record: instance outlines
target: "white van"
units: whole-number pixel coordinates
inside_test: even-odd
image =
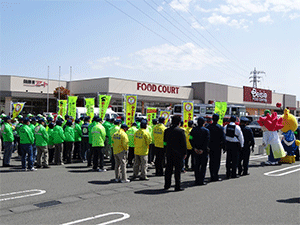
[[[118,116],[119,115],[110,108],[108,108],[106,112],[104,120],[110,119],[112,118],[116,119]],[[79,118],[83,116],[84,117],[86,117],[86,108],[84,107],[76,107],[76,117]],[[96,108],[95,106],[94,111],[95,116],[99,116],[99,108]]]

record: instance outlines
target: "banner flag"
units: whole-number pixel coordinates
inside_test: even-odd
[[[164,111],[160,111],[160,117],[164,117],[165,119],[164,125],[167,125],[167,123],[169,119],[171,111],[169,110],[162,110]]]
[[[156,119],[157,111],[157,109],[155,108],[147,108],[147,109],[146,113],[147,112],[146,116],[147,114],[147,119],[148,125],[153,125],[152,120],[155,119]]]
[[[94,116],[95,98],[94,100],[94,98],[85,98],[85,99],[86,115],[90,117],[91,118],[91,122],[92,120]]]
[[[103,119],[101,120],[104,120],[106,112],[110,103],[111,97],[110,95],[99,95],[99,117]]]
[[[214,113],[215,113],[219,115],[219,119],[218,124],[221,124],[219,125],[223,126],[223,119],[227,110],[227,102],[215,102],[215,108]]]
[[[58,111],[58,115],[62,116],[64,119],[67,112],[67,100],[58,100],[58,109],[59,109]]]
[[[12,103],[13,109],[12,115],[12,119],[16,118],[21,112],[23,110],[25,103],[26,102],[19,102],[15,103]]]
[[[182,102],[183,106],[183,127],[186,128],[188,127],[188,121],[193,121],[194,115],[194,102],[192,101],[184,101]]]
[[[132,123],[134,123],[135,119],[135,114],[137,106],[137,95],[125,95],[125,101],[126,99],[125,106],[126,124],[129,127],[131,127]]]
[[[75,119],[76,119],[76,106],[77,98],[79,97],[75,96],[68,96],[68,115],[71,116]]]

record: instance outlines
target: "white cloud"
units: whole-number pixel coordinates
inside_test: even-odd
[[[197,22],[195,18],[192,17],[190,18],[192,22],[191,23],[191,27],[197,29],[206,29],[204,27]]]
[[[214,13],[213,12],[212,16],[211,16],[207,19],[210,24],[218,25],[219,24],[228,24],[228,22],[230,19],[230,17],[225,17],[221,15],[218,15]]]
[[[160,12],[164,9],[162,8],[164,7],[160,6],[158,8],[157,6],[157,11]]]
[[[296,19],[300,17],[300,14],[294,13],[292,14],[288,17],[292,20]]]
[[[190,6],[190,3],[194,0],[173,0],[173,1],[169,3],[170,7],[174,9],[175,10],[186,12],[187,12]]]
[[[119,60],[119,57],[104,57],[99,59],[98,58],[95,62],[91,61],[87,63],[90,64],[90,67],[95,70],[99,70],[104,69],[105,66],[109,66],[114,65],[115,62]]]
[[[267,16],[259,18],[258,21],[258,22],[263,23],[267,23],[272,24],[274,22],[271,18],[269,14]]]
[[[102,69],[106,66],[112,66],[111,64],[103,63],[99,63],[99,61],[107,61],[102,59],[108,58],[110,59],[114,58],[116,60],[107,60],[110,62],[114,62],[112,65],[128,69],[150,71],[176,71],[197,70],[201,70],[205,65],[210,64],[216,64],[220,62],[224,62],[225,60],[219,57],[213,57],[209,55],[209,50],[200,48],[191,43],[187,43],[180,46],[174,46],[167,44],[156,46],[138,51],[133,53],[129,55],[129,63],[121,62],[118,57],[107,57],[97,60],[97,63],[89,63],[93,69]],[[127,59],[122,60],[127,61]]]

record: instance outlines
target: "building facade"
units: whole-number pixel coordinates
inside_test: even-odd
[[[261,115],[267,109],[273,111],[277,111],[280,115],[287,106],[294,115],[299,116],[300,112],[299,104],[296,100],[296,96],[287,94],[275,93],[270,90],[248,87],[237,87],[208,82],[194,82],[189,86],[178,86],[170,84],[162,84],[142,81],[138,81],[108,77],[82,80],[70,81],[49,80],[45,79],[6,75],[0,75],[0,110],[9,115],[11,108],[11,102],[26,102],[25,106],[23,110],[23,114],[30,113],[38,114],[47,111],[47,105],[50,112],[56,112],[57,100],[53,94],[55,88],[62,86],[70,90],[71,95],[78,96],[77,107],[84,106],[84,97],[95,97],[96,106],[98,106],[98,94],[106,94],[112,96],[111,105],[114,111],[118,112],[122,112],[123,104],[123,94],[133,94],[138,96],[138,106],[137,111],[144,113],[147,107],[156,107],[160,109],[165,109],[175,104],[179,104],[183,101],[193,100],[196,103],[212,103],[218,101],[224,101],[231,104],[245,105],[248,115]]]

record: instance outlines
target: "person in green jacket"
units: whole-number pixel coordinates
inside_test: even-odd
[[[48,126],[48,130],[47,130],[49,138],[48,144],[48,148],[49,156],[48,165],[53,164],[54,154],[55,150],[55,146],[53,140],[53,133],[54,123],[49,123]]]
[[[97,123],[93,127],[91,131],[92,137],[92,141],[93,161],[93,170],[99,172],[104,172],[107,170],[105,169],[104,168],[104,162],[103,151],[105,138],[106,134],[105,129],[101,123],[102,121],[102,119],[98,117],[95,118],[95,123]],[[98,163],[100,157],[100,161],[99,170],[98,167]]]
[[[7,117],[3,117],[3,119],[4,123],[2,124],[1,129],[3,140],[3,148],[4,152],[3,159],[3,167],[10,167],[10,161],[13,149],[13,146],[14,138],[12,126],[10,125],[11,119],[9,116],[5,116]]]
[[[56,121],[56,125],[53,129],[53,142],[55,146],[54,159],[54,164],[57,165],[63,165],[62,160],[63,143],[65,139],[64,131],[63,130],[61,126],[62,124],[62,120],[58,120]]]
[[[65,136],[65,148],[64,148],[66,159],[66,163],[71,163],[71,159],[72,153],[74,148],[75,136],[74,128],[72,126],[72,122],[71,120],[67,120],[66,125],[64,132]]]
[[[35,117],[30,117],[29,120],[30,118],[30,122],[29,127],[31,128],[33,133],[34,133],[34,130],[37,125],[38,125],[37,120]],[[37,150],[35,140],[33,144],[32,143],[33,157],[33,161],[34,165],[38,165],[35,163],[37,159]]]
[[[21,159],[22,165],[22,170],[25,171],[26,171],[26,159],[27,157],[28,165],[28,170],[33,171],[37,170],[33,167],[33,154],[32,145],[34,142],[34,134],[32,130],[29,125],[30,125],[30,119],[28,118],[24,118],[23,122],[23,126],[19,128],[20,142],[21,153],[22,155]]]
[[[110,132],[109,132],[111,127],[113,126],[114,118],[110,119],[108,119],[102,124],[105,129],[106,133],[105,143],[104,152],[104,157],[109,158],[111,157],[111,141]]]
[[[89,142],[90,147],[87,152],[87,167],[93,166],[92,165],[92,163],[91,162],[93,153],[92,148],[92,128],[98,123],[94,120],[96,119],[95,116],[92,120],[92,124],[91,122],[88,126],[88,130]]]
[[[38,121],[38,125],[35,127],[34,131],[36,143],[37,153],[37,164],[36,168],[41,168],[42,165],[43,167],[44,168],[50,168],[48,164],[48,145],[49,137],[45,127],[45,120],[42,118],[41,117]]]
[[[74,127],[75,137],[74,148],[73,159],[79,159],[83,160],[80,155],[81,155],[81,146],[82,136],[82,132],[80,123],[81,121],[80,119],[76,119],[75,122],[75,129]]]
[[[114,133],[118,131],[120,128],[121,120],[115,120],[114,122],[114,126],[111,127],[110,132],[110,137],[112,137]],[[112,141],[111,144],[111,153],[112,151],[111,160],[111,169],[114,170],[115,168],[115,160],[113,154],[113,150]]]
[[[128,167],[132,167],[133,165],[132,160],[133,162],[134,156],[134,134],[138,131],[137,126],[138,125],[134,122],[130,128],[126,131],[127,136],[128,134],[129,143],[128,160]]]

